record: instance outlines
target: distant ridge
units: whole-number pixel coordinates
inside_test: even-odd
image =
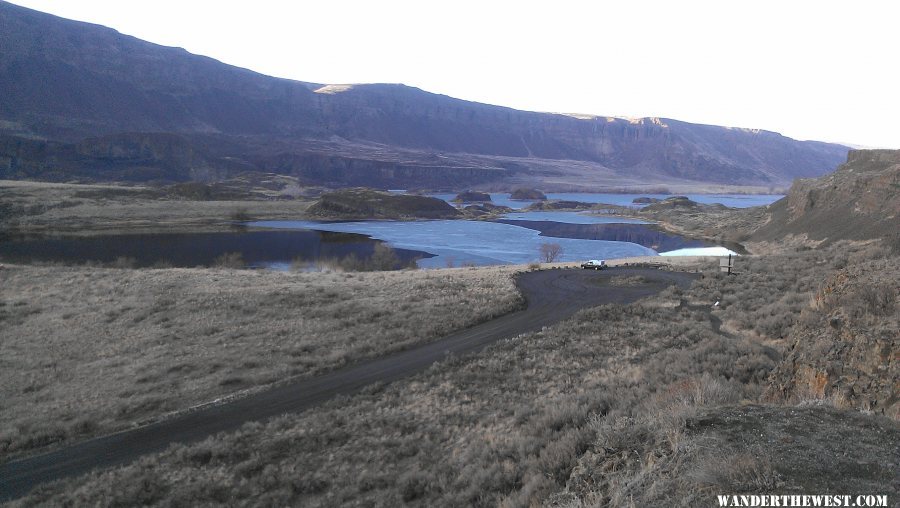
[[[160,181],[214,180],[251,170],[299,176],[305,182],[342,186],[459,188],[510,188],[532,183],[543,188],[641,187],[651,183],[678,186],[733,185],[769,188],[787,186],[794,178],[818,176],[832,170],[846,157],[846,146],[790,139],[772,132],[701,125],[660,118],[630,119],[528,112],[460,100],[402,85],[325,85],[269,77],[175,48],[154,45],[101,26],[62,19],[0,1],[0,178]]]

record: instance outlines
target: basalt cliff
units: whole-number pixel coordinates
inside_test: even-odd
[[[846,146],[794,140],[772,132],[702,125],[661,118],[630,119],[528,112],[456,99],[397,84],[327,85],[269,77],[176,48],[156,45],[95,25],[63,19],[0,1],[0,178],[104,181],[213,181],[244,172],[268,172],[294,176],[312,184],[346,186],[510,189],[529,184],[545,189],[645,188],[649,184],[679,188],[729,185],[768,188],[787,186],[794,178],[818,176],[832,170],[846,157]]]

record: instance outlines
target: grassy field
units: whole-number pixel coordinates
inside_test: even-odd
[[[352,273],[289,273],[217,269],[129,269],[8,265],[0,273],[0,460],[46,446],[96,435],[241,391],[265,386],[292,377],[309,376],[428,341],[519,307],[522,303],[511,279],[512,268],[498,268]]]
[[[709,271],[688,290],[671,289],[631,306],[607,305],[586,310],[557,325],[499,343],[478,355],[449,359],[414,377],[385,386],[373,386],[357,396],[330,401],[316,410],[244,426],[240,432],[216,436],[190,446],[178,445],[128,466],[39,488],[20,504],[230,504],[327,506],[346,505],[375,506],[588,506],[713,505],[715,493],[822,493],[823,484],[835,491],[898,495],[896,460],[891,458],[900,441],[900,425],[894,420],[848,406],[838,411],[827,398],[772,402],[763,393],[788,347],[792,328],[816,321],[827,327],[831,314],[816,312],[813,302],[825,279],[848,263],[873,272],[897,262],[882,250],[849,246],[843,251],[806,251],[780,256],[741,259],[737,277]],[[854,447],[840,446],[846,435],[854,435]]]

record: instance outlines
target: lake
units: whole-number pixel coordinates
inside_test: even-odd
[[[247,228],[223,233],[106,235],[87,237],[19,238],[0,241],[0,259],[10,262],[44,261],[70,263],[113,263],[119,258],[130,258],[138,268],[162,264],[179,267],[210,266],[222,254],[238,252],[249,267],[288,269],[294,260],[312,263],[324,259],[340,259],[351,255],[368,260],[378,243],[385,242],[396,249],[400,261],[418,260],[417,265],[424,268],[469,265],[520,264],[537,261],[541,243],[558,243],[562,248],[561,262],[642,256],[688,249],[715,247],[713,243],[689,239],[665,232],[643,221],[575,212],[531,212],[517,211],[495,221],[440,220],[434,221],[356,221],[334,222],[306,221],[266,221],[249,223]],[[773,201],[781,196],[691,195],[692,199],[704,202],[726,202],[731,206],[753,206]],[[629,204],[638,194],[571,194],[548,194],[553,199]],[[496,203],[524,207],[528,202],[508,200],[509,194],[492,194]],[[451,199],[456,195],[439,195]]]
[[[419,266],[425,268],[466,265],[523,264],[538,261],[540,245],[544,243],[557,243],[563,248],[559,261],[579,261],[589,259],[609,259],[638,256],[652,256],[663,250],[714,246],[712,243],[693,240],[663,232],[643,221],[570,212],[518,212],[498,221],[440,220],[418,221],[357,221],[335,222],[303,221],[263,221],[248,223],[249,227],[298,230],[312,230],[364,234],[398,248],[427,252],[435,256],[417,261]]]

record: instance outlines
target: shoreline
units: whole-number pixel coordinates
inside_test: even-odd
[[[312,201],[307,199],[206,201],[172,198],[150,198],[145,195],[146,188],[109,185],[60,184],[40,182],[0,180],[0,188],[5,191],[0,199],[0,210],[6,212],[0,221],[0,239],[80,238],[118,235],[232,233],[248,229],[239,223],[266,221],[288,221],[355,222],[391,220],[401,222],[428,220],[409,217],[390,219],[359,217],[318,216],[306,212]],[[743,245],[679,227],[674,222],[656,217],[649,218],[623,207],[609,205],[603,208],[614,212],[596,215],[612,218],[635,219],[645,223],[646,227],[685,238],[723,246],[742,254],[749,252]],[[462,217],[449,220],[500,221],[503,216],[491,214],[483,217]]]

